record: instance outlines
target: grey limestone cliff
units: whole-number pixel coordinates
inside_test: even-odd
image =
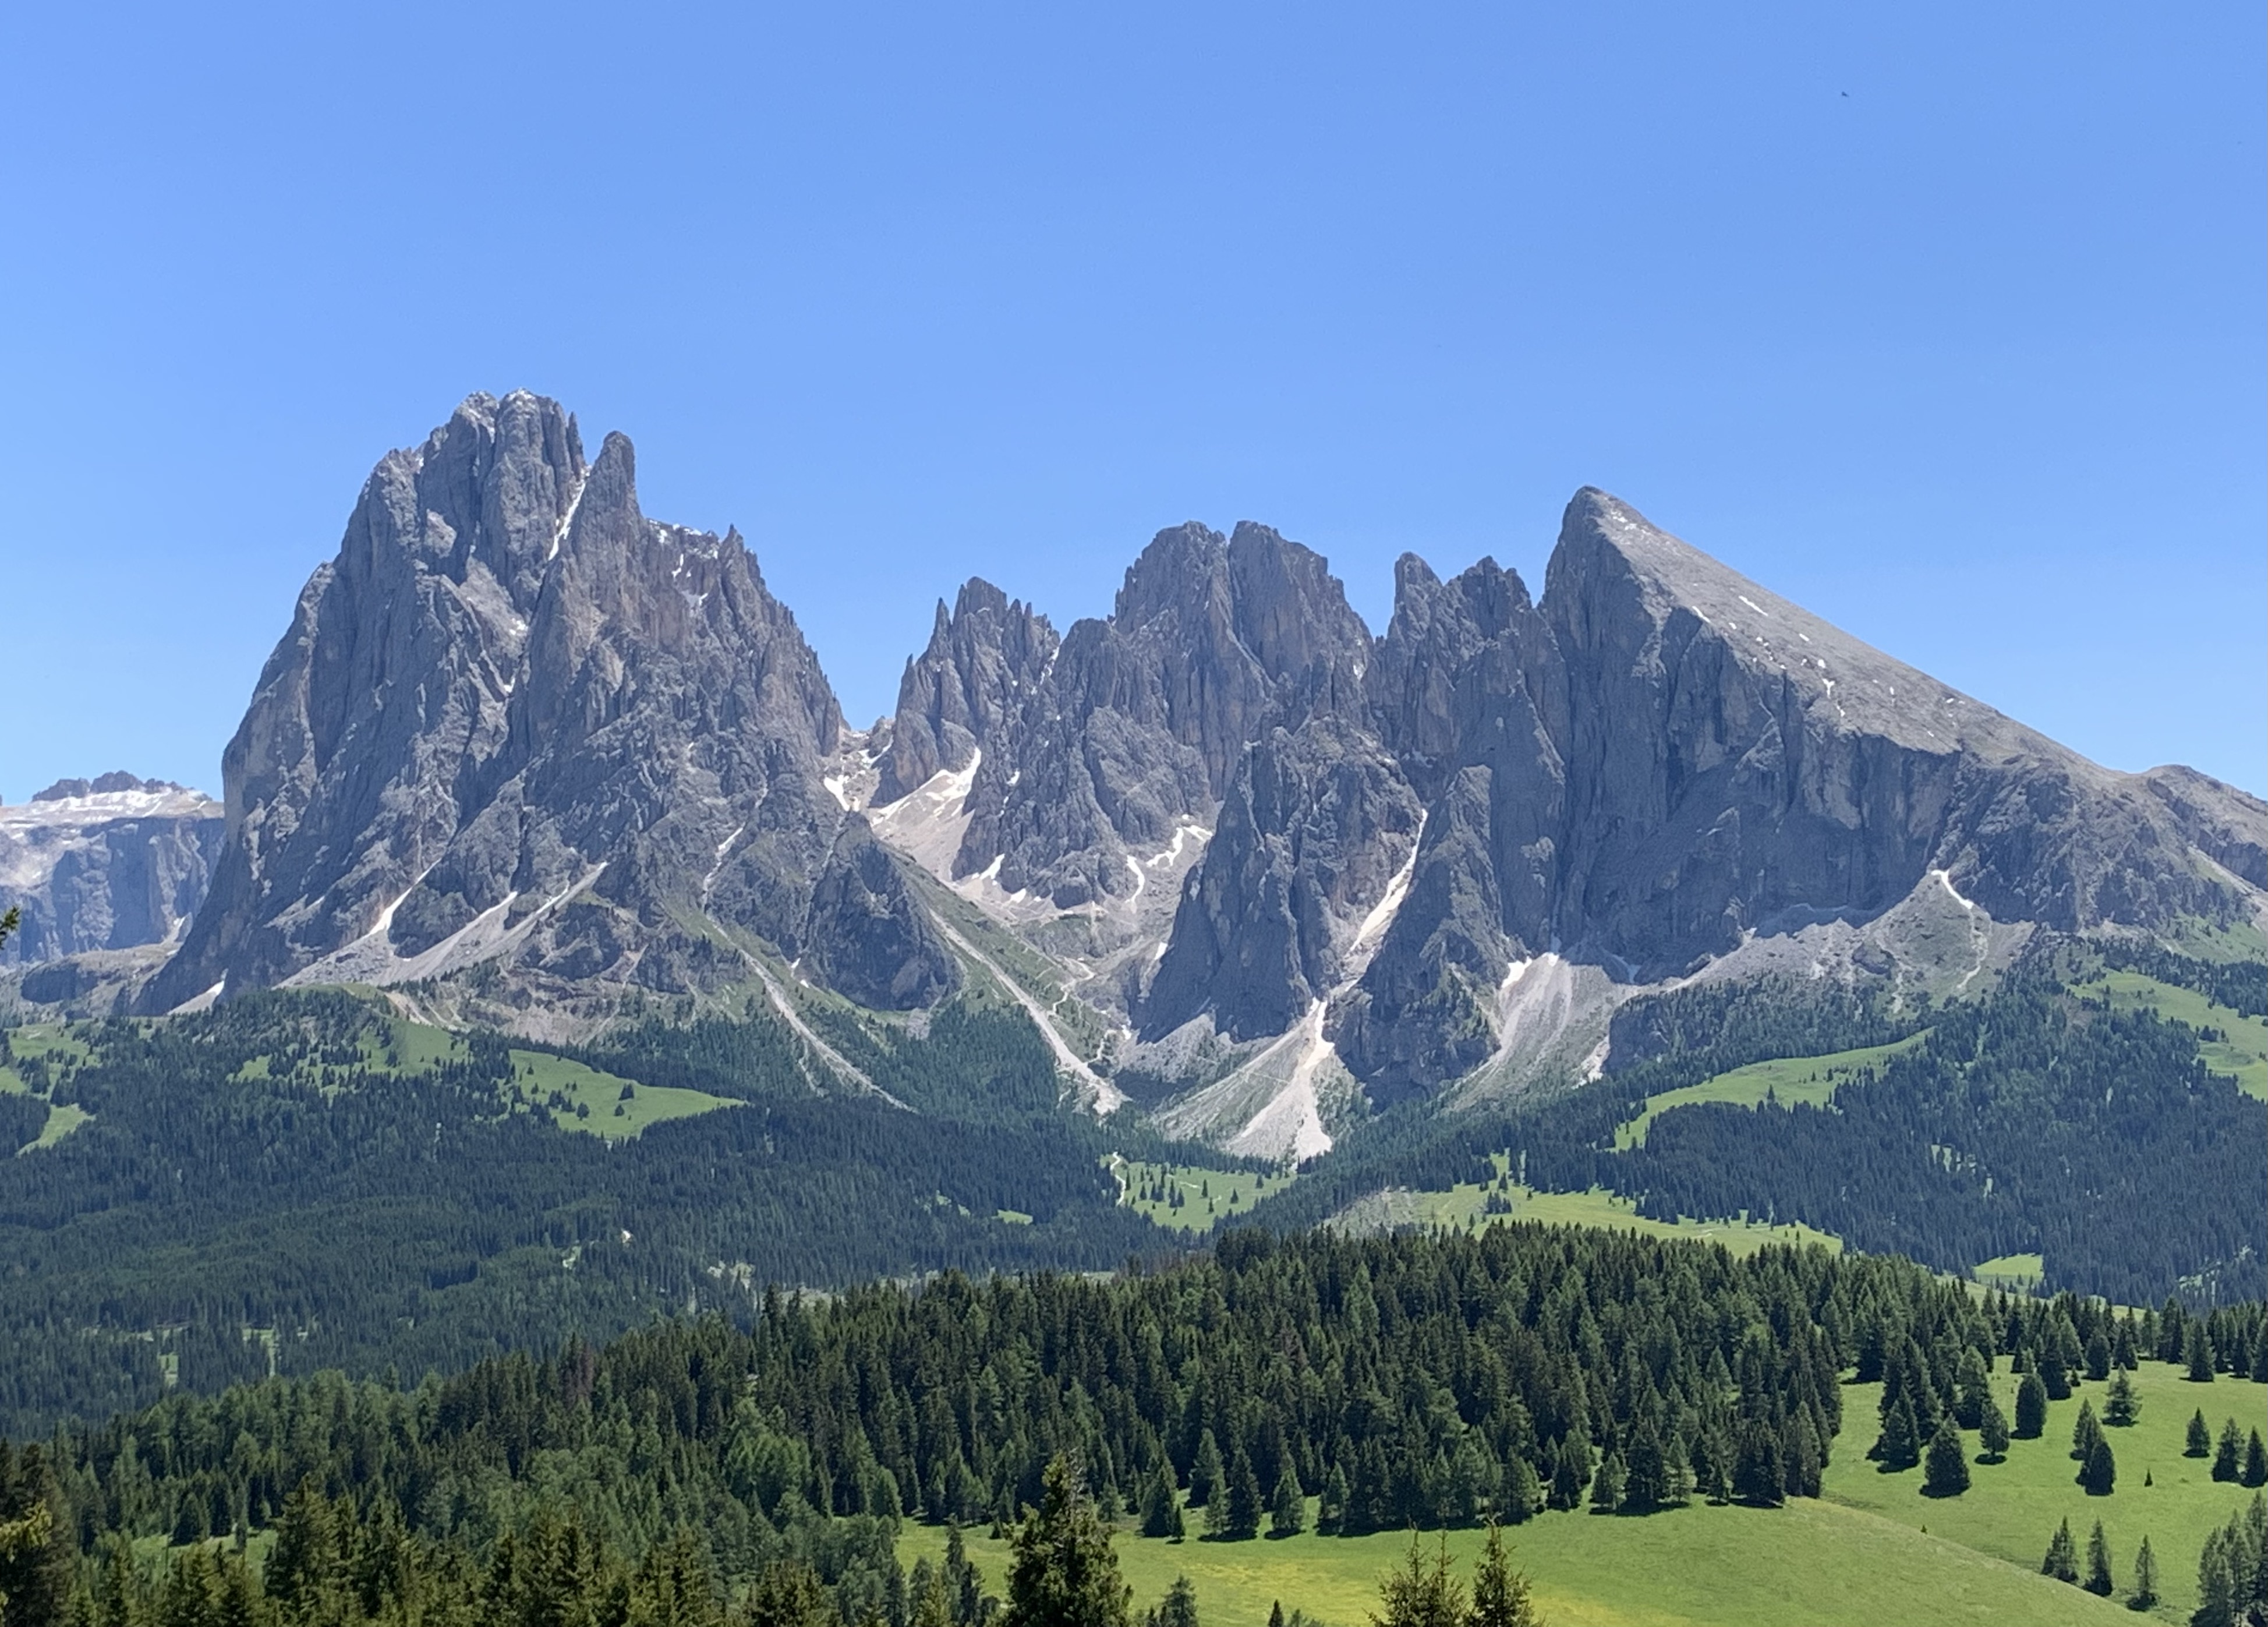
[[[875,967],[881,948],[812,939],[894,925],[887,896],[904,884],[892,865],[852,864],[873,908],[812,908],[839,840],[863,843],[822,770],[843,733],[836,698],[789,612],[770,595],[741,541],[648,520],[638,506],[630,442],[613,434],[587,466],[575,423],[555,402],[520,394],[470,399],[422,447],[384,459],[363,490],[338,556],[312,578],[224,761],[228,828],[208,905],[145,1000],[158,1010],[210,992],[313,977],[397,981],[498,960],[527,998],[567,1002],[612,985],[681,992],[742,974],[733,928],[765,940],[790,960],[819,947],[819,963],[851,968],[863,994],[895,986],[917,998],[955,976],[933,942],[897,931],[898,947],[929,959],[919,971]]]
[[[171,942],[180,935],[202,901],[225,828],[221,806],[202,793],[173,784],[114,771],[92,779],[62,780],[18,806],[0,806],[0,911],[18,908],[22,924],[4,951],[7,961],[27,964]]]

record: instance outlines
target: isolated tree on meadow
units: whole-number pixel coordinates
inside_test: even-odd
[[[1446,1536],[1440,1539],[1435,1556],[1428,1559],[1414,1530],[1403,1565],[1381,1578],[1381,1591],[1384,1614],[1372,1616],[1373,1627],[1464,1627],[1462,1587],[1453,1578]]]
[[[2105,1425],[2114,1427],[2130,1427],[2139,1420],[2140,1402],[2127,1371],[2121,1367],[2111,1380],[2102,1421]]]
[[[1970,1474],[1962,1435],[1954,1416],[1948,1414],[1941,1421],[1928,1447],[1925,1464],[1924,1495],[1937,1498],[1958,1496],[1970,1488]]]
[[[2213,1437],[2200,1409],[2195,1411],[2186,1428],[2184,1455],[2192,1458],[2203,1458],[2210,1456],[2213,1449]]]
[[[1541,1627],[1532,1597],[1527,1575],[1510,1567],[1503,1543],[1500,1528],[1492,1520],[1489,1524],[1487,1542],[1474,1579],[1470,1608],[1466,1615],[1464,1627]]]
[[[2236,1483],[2241,1477],[2242,1441],[2234,1417],[2226,1421],[2219,1438],[2212,1465],[2211,1476],[2215,1482]]]
[[[2088,1547],[2088,1573],[2083,1586],[2087,1591],[2108,1598],[2114,1589],[2108,1542],[2100,1519],[2094,1523]]]
[[[2137,1611],[2148,1610],[2158,1602],[2156,1564],[2148,1537],[2145,1535],[2138,1550],[2135,1559],[2133,1590],[2130,1601],[2131,1607]]]
[[[2061,1521],[2049,1545],[2041,1570],[2043,1574],[2058,1580],[2075,1584],[2079,1581],[2075,1549],[2067,1518]]]
[[[2098,1432],[2076,1477],[2077,1482],[2089,1496],[2110,1496],[2114,1490],[2116,1475],[2115,1460],[2108,1440]]]
[[[2102,1439],[2102,1425],[2094,1410],[2090,1401],[2083,1401],[2074,1425],[2072,1447],[2069,1454],[2073,1460],[2085,1462],[2094,1445]]]

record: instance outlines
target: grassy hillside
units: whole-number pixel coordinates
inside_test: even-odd
[[[1545,1620],[1554,1627],[1874,1627],[1887,1623],[1977,1623],[1978,1627],[2083,1627],[2136,1620],[2121,1606],[2036,1575],[2036,1562],[2017,1566],[1896,1520],[1832,1502],[1796,1502],[1776,1510],[1699,1505],[1641,1518],[1548,1513],[1506,1534],[1514,1564],[1528,1572]],[[1230,1627],[1259,1627],[1277,1601],[1330,1627],[1363,1627],[1379,1608],[1378,1579],[1406,1553],[1407,1535],[1172,1542],[1122,1534],[1116,1547],[1138,1611],[1157,1603],[1177,1575],[1191,1579],[1204,1621]],[[970,1531],[967,1547],[993,1593],[1005,1589],[1009,1546]],[[945,1533],[937,1527],[908,1527],[900,1544],[902,1560],[942,1557]],[[1447,1534],[1459,1576],[1469,1576],[1484,1535],[1468,1529]]]
[[[2167,1619],[2185,1621],[2194,1606],[2198,1562],[2205,1536],[2251,1499],[2253,1491],[2210,1479],[2209,1461],[2183,1457],[2184,1429],[2194,1410],[2202,1410],[2216,1436],[2225,1417],[2235,1417],[2242,1430],[2259,1425],[2268,1389],[2223,1375],[2212,1384],[2189,1383],[2176,1366],[2146,1360],[2132,1378],[2143,1404],[2136,1425],[2107,1431],[2117,1467],[2117,1488],[2110,1497],[2089,1497],[2073,1482],[2077,1465],[2068,1455],[2074,1425],[2083,1400],[2102,1411],[2104,1384],[2082,1384],[2067,1401],[2051,1402],[2044,1433],[2037,1439],[2015,1441],[2001,1465],[1972,1465],[1972,1490],[1955,1499],[1922,1497],[1920,1469],[1887,1475],[1862,1456],[1874,1438],[1880,1386],[1851,1384],[1845,1388],[1845,1428],[1823,1484],[1827,1498],[1920,1529],[2016,1565],[2036,1570],[2059,1520],[2068,1519],[2083,1557],[2089,1530],[2098,1518],[2104,1526],[2120,1590],[2131,1584],[2133,1555],[2144,1535],[2152,1541]],[[2014,1417],[2016,1380],[2001,1362],[1995,1389],[2005,1415]]]
[[[1617,1151],[1645,1144],[1648,1125],[1661,1114],[1681,1106],[1719,1101],[1754,1108],[1770,1101],[1782,1107],[1804,1102],[1819,1107],[1831,1100],[1837,1086],[1870,1071],[1874,1064],[1919,1042],[1925,1034],[1918,1034],[1895,1042],[1819,1056],[1760,1062],[1720,1073],[1702,1083],[1649,1096],[1640,1115],[1616,1128],[1615,1144]]]
[[[2202,1031],[2216,1031],[2223,1037],[2206,1040],[2199,1048],[2200,1055],[2214,1071],[2233,1075],[2247,1093],[2268,1100],[2268,1020],[2242,1014],[2210,1000],[2204,995],[2136,972],[2115,970],[2076,988],[2079,993],[2108,997],[2115,1010],[2146,1009]]]

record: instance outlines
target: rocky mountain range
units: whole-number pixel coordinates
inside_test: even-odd
[[[222,806],[198,791],[116,770],[96,777],[60,780],[20,806],[0,806],[0,913],[17,908],[22,924],[0,959],[25,970],[30,999],[47,1002],[75,999],[107,983],[114,994],[125,981],[145,978],[177,942],[202,897],[225,830]]]
[[[1790,972],[1958,992],[1992,976],[2035,931],[2180,932],[2262,917],[2268,893],[2268,804],[2188,770],[2109,771],[1808,615],[1592,489],[1570,503],[1540,596],[1488,559],[1445,581],[1413,554],[1397,563],[1392,621],[1374,637],[1318,554],[1258,524],[1161,531],[1129,569],[1111,614],[1064,629],[983,580],[965,584],[905,671],[895,717],[850,730],[816,659],[740,541],[644,518],[629,440],[613,434],[587,465],[576,422],[553,401],[472,397],[421,446],[382,460],[361,493],[337,556],[313,576],[224,759],[226,821],[204,906],[138,1003],[154,1012],[282,982],[369,981],[529,1032],[587,1032],[637,996],[762,998],[811,1038],[816,1073],[862,1084],[804,1022],[814,1003],[917,1012],[974,979],[999,983],[1041,1021],[1073,1083],[1104,1108],[1130,1096],[1168,1130],[1271,1155],[1322,1151],[1342,1112],[1418,1093],[1459,1101],[1594,1071],[1620,1000],[1675,981]]]

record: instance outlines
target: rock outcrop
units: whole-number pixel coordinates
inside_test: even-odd
[[[6,961],[26,964],[172,942],[182,933],[203,899],[224,831],[223,808],[201,791],[115,771],[92,779],[65,779],[37,793],[25,805],[0,807],[0,912],[16,907],[22,924],[4,951]]]

